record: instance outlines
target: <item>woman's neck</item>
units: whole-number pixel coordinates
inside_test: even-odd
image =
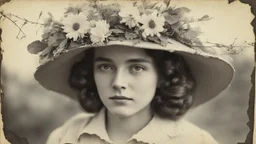
[[[110,138],[114,143],[118,143],[119,144],[124,143],[126,144],[128,139],[130,138],[139,131],[147,125],[152,118],[153,116],[149,106],[147,107],[135,114],[129,117],[120,117],[113,115],[109,112],[107,112],[107,116],[106,127],[108,134]]]

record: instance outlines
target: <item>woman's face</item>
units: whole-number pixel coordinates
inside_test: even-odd
[[[94,60],[94,77],[98,92],[101,100],[107,109],[114,115],[121,117],[126,117],[131,116],[147,108],[150,108],[150,103],[154,96],[156,90],[158,78],[156,69],[152,58],[147,55],[143,49],[130,48],[123,46],[112,46],[114,47],[103,48],[105,47],[95,49]]]

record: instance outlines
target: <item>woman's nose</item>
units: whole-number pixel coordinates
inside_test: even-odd
[[[117,71],[115,75],[113,80],[113,84],[112,85],[115,90],[123,90],[127,88],[127,83],[125,79],[125,75],[124,72],[123,72],[119,70],[120,71]]]

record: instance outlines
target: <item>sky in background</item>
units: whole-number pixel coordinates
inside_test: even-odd
[[[194,1],[188,0],[172,0],[171,3],[177,6],[187,6],[192,10],[190,14],[197,17],[201,17],[206,14],[213,18],[211,20],[201,23],[201,27],[204,33],[202,39],[217,43],[230,44],[237,38],[237,45],[245,41],[252,42],[254,41],[253,27],[250,24],[254,16],[251,14],[249,5],[242,4],[239,2],[235,2],[231,4],[228,4],[227,0],[198,0]],[[23,30],[26,34],[26,38],[20,40],[15,37],[19,33],[19,29],[13,25],[10,21],[6,20],[0,22],[0,26],[3,30],[2,37],[3,41],[1,46],[4,50],[3,65],[7,73],[16,73],[18,79],[28,82],[36,83],[33,77],[33,73],[38,65],[38,55],[33,55],[27,52],[27,45],[33,41],[41,39],[41,31],[39,30],[40,26],[33,25],[29,24],[23,27]],[[47,16],[47,12],[51,12],[55,19],[59,19],[62,15],[64,11],[63,7],[68,7],[69,1],[46,1],[24,1],[26,0],[19,1],[14,1],[7,3],[1,8],[7,13],[15,14],[32,21],[37,21],[40,12],[43,11],[42,19]],[[248,66],[246,66],[247,71],[241,75],[241,79],[247,80],[248,88],[244,94],[244,95],[248,95],[250,88],[250,75],[254,65],[254,53],[252,47],[247,47],[238,56],[231,56],[237,64],[243,64],[242,61],[247,61]],[[192,114],[188,116],[192,121],[199,117],[204,108],[197,108]],[[220,99],[226,95],[221,95],[219,99]],[[232,62],[226,55],[225,57],[230,61]],[[246,120],[244,123],[244,127],[246,127]],[[242,135],[245,139],[246,134]],[[19,22],[17,23],[21,24],[24,22]],[[218,97],[215,101],[218,101]],[[247,112],[245,108],[244,112]],[[243,115],[246,116],[246,113]]]

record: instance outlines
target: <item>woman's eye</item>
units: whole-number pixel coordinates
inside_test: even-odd
[[[105,64],[104,64],[100,65],[99,64],[99,69],[105,71],[110,71],[114,69],[109,65]]]
[[[141,66],[133,66],[131,69],[131,71],[137,73],[141,72],[145,70],[145,68]]]

